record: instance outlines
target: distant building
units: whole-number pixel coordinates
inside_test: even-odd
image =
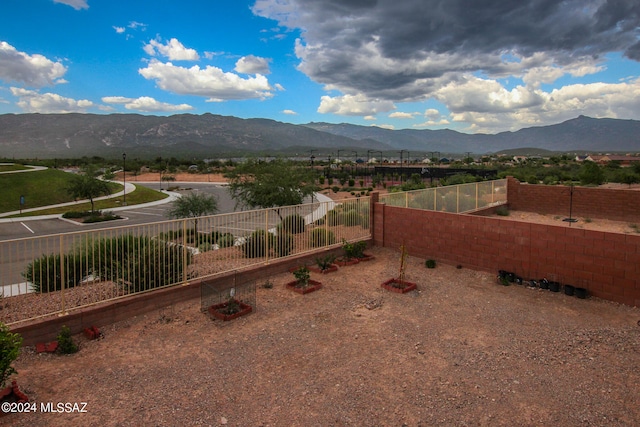
[[[589,155],[583,160],[594,162],[598,164],[606,164],[612,161],[619,162],[623,166],[629,166],[633,164],[640,163],[640,157],[616,155]]]

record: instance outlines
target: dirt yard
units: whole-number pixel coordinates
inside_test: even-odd
[[[424,259],[409,257],[405,279],[418,283],[418,290],[403,295],[381,290],[380,283],[398,275],[399,252],[373,247],[375,259],[325,275],[311,274],[325,285],[322,289],[304,296],[286,289],[285,284],[294,278],[287,272],[258,282],[256,312],[230,322],[213,321],[200,312],[199,300],[189,301],[113,325],[99,325],[105,338],[93,342],[76,336],[81,348],[74,356],[36,355],[32,348],[25,348],[16,365],[18,383],[37,404],[38,413],[10,414],[0,418],[0,425],[95,426],[375,426],[477,425],[482,426],[635,426],[640,418],[640,310],[592,298],[584,300],[549,291],[514,285],[507,287],[497,285],[495,275],[440,264],[434,269],[425,269]],[[86,403],[86,413],[41,413],[39,403]],[[274,285],[271,290],[261,286],[268,280]]]

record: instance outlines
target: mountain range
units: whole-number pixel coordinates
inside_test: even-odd
[[[504,132],[496,134],[467,134],[451,130],[389,130],[378,127],[347,124],[313,123],[297,125],[266,119],[243,119],[231,116],[182,114],[169,116],[158,116],[131,114],[112,114],[108,115],[71,113],[67,114],[0,114],[0,158],[70,158],[86,156],[119,157],[124,152],[133,157],[147,158],[158,157],[201,158],[248,154],[308,154],[314,150],[318,156],[344,149],[363,153],[367,150],[390,152],[405,150],[413,152],[467,153],[483,154],[506,150],[532,148],[560,152],[640,152],[640,120],[598,119],[581,116],[555,125],[525,128],[515,132]]]

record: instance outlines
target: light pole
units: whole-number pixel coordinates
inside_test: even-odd
[[[123,206],[124,206],[128,205],[126,203],[126,153],[124,153],[122,154],[123,162],[123,182],[124,186],[123,193]]]
[[[314,159],[316,158],[313,153],[318,150],[314,149],[311,149],[310,152],[310,164],[312,168],[314,165]]]
[[[408,152],[407,150],[401,150],[399,151],[400,155],[400,182],[403,182],[403,153]]]

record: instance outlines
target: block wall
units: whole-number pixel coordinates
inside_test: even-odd
[[[523,184],[512,177],[508,177],[507,184],[508,204],[511,209],[516,210],[559,215],[569,217],[571,204],[571,217],[576,218],[603,218],[640,224],[640,191],[635,191],[620,189],[607,189],[583,187],[573,187],[573,196],[571,196],[571,186],[558,186]]]
[[[374,210],[375,231],[373,237],[373,244],[398,249],[403,243],[411,255],[426,258],[431,258],[444,263],[491,272],[502,270],[511,271],[527,279],[538,279],[553,275],[562,283],[587,288],[593,296],[634,306],[640,306],[640,235],[600,232],[567,227],[527,223],[500,218],[453,214],[387,206],[381,203],[375,203]]]

